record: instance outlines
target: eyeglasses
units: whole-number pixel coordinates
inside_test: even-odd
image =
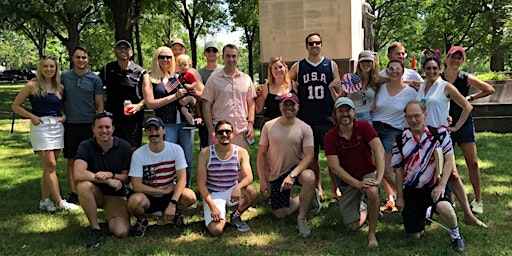
[[[402,71],[402,68],[401,67],[389,66],[388,68],[387,66],[387,71],[392,72],[398,72]]]
[[[158,59],[161,60],[168,60],[173,58],[173,56],[159,55],[158,54]]]
[[[366,97],[366,93],[362,91],[360,91],[357,93],[361,95],[361,99],[362,105],[361,105],[358,107],[366,105],[367,101]]]
[[[76,83],[77,87],[81,87],[82,83],[82,76],[79,76],[77,80],[77,85]]]
[[[104,111],[106,112],[101,112],[95,115],[94,119],[96,119],[94,120],[104,118],[106,117],[113,118],[113,114],[110,112]]]
[[[309,46],[320,45],[322,44],[322,41],[312,41],[308,42],[308,44]]]
[[[204,50],[206,51],[205,52],[209,53],[213,52],[214,53],[218,53],[218,49],[214,48],[208,48]]]
[[[405,115],[405,118],[408,120],[418,120],[425,112],[420,113],[422,114],[407,115]]]
[[[226,136],[231,134],[232,132],[232,130],[217,130],[215,133],[218,135],[224,135]]]

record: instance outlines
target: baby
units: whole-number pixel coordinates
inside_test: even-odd
[[[191,66],[191,60],[189,56],[185,54],[182,54],[177,57],[178,75],[178,79],[181,84],[188,90],[193,89],[197,84],[194,75],[188,71]],[[190,125],[187,127],[195,127],[195,123],[194,116],[196,116],[197,110],[196,98],[188,94],[179,100],[180,105],[182,106],[180,110],[182,114]]]

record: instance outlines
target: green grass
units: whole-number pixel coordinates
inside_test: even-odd
[[[108,234],[98,248],[86,249],[83,244],[89,232],[88,222],[81,210],[75,213],[61,212],[51,214],[40,212],[37,206],[40,195],[40,161],[31,151],[28,135],[28,120],[16,119],[15,134],[10,134],[10,115],[0,117],[0,150],[0,195],[0,255],[7,255],[227,255],[456,255],[451,249],[448,232],[435,225],[428,226],[425,237],[417,241],[408,239],[404,233],[400,215],[395,213],[385,215],[378,225],[379,248],[367,248],[366,228],[356,232],[347,231],[342,225],[336,201],[325,200],[321,214],[308,218],[313,234],[308,238],[300,238],[295,229],[296,214],[280,221],[272,216],[268,205],[259,198],[255,204],[256,212],[246,212],[243,217],[253,229],[241,234],[229,226],[221,238],[213,238],[206,232],[200,206],[185,213],[188,226],[182,234],[172,226],[161,220],[154,221],[145,238],[139,239],[131,237],[120,240]],[[485,229],[460,223],[460,231],[466,239],[467,255],[512,255],[512,231],[511,217],[512,199],[511,174],[512,158],[509,154],[509,147],[512,143],[512,134],[477,133],[485,204],[485,213],[479,217],[489,223],[490,229]],[[7,86],[0,88],[3,98],[0,102],[0,113],[10,113],[10,105],[19,87]],[[66,195],[69,191],[65,175],[65,160],[61,157],[58,164],[58,173],[62,194]],[[472,191],[463,159],[457,147],[457,163],[472,201]],[[326,198],[331,197],[325,158],[322,154],[321,163],[323,167],[322,180]],[[251,153],[254,174],[257,147],[253,145]],[[461,209],[456,207],[457,215],[462,218]],[[102,219],[104,231],[106,227]]]

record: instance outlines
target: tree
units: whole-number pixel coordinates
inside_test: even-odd
[[[226,14],[221,8],[222,0],[177,0],[169,2],[170,9],[174,15],[178,17],[187,31],[190,42],[190,48],[193,68],[197,66],[197,40],[199,36],[204,35],[208,32],[218,31],[222,27],[226,25]]]
[[[235,28],[232,30],[235,31],[237,27],[241,28],[244,33],[242,38],[242,42],[246,43],[247,47],[248,55],[248,74],[252,79],[254,75],[254,62],[259,61],[259,15],[258,0],[227,0],[229,7],[232,22],[235,24]]]
[[[510,51],[510,48],[507,49],[503,43],[503,41],[505,34],[505,22],[510,15],[510,9],[505,7],[510,4],[510,0],[480,0],[481,5],[484,9],[484,16],[490,25],[491,29],[490,32],[491,36],[490,69],[492,71],[504,71],[506,53]]]

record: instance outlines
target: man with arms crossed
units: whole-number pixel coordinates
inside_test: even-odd
[[[226,220],[226,204],[228,200],[239,202],[236,211],[231,214],[230,223],[242,232],[250,230],[249,226],[241,220],[241,216],[251,205],[254,201],[257,195],[256,189],[251,185],[253,178],[250,162],[250,158],[247,150],[231,143],[233,135],[233,127],[228,121],[220,120],[215,127],[215,131],[218,143],[202,150],[199,155],[197,180],[199,192],[203,198],[203,204],[205,223],[210,233],[215,236],[222,235]],[[240,172],[243,173],[241,181],[237,181]]]
[[[330,91],[329,86],[333,81],[339,83],[340,79],[337,63],[321,55],[322,43],[322,39],[318,33],[312,33],[307,36],[305,40],[305,45],[308,52],[308,57],[296,62],[291,68],[289,74],[291,80],[295,80],[298,83],[294,89],[298,93],[299,101],[301,106],[298,113],[298,117],[312,127],[314,138],[314,158],[311,167],[314,171],[317,180],[318,196],[323,196],[323,191],[321,183],[320,167],[318,159],[319,150],[324,148],[324,139],[325,134],[333,125],[331,118],[336,95]],[[338,193],[333,183],[333,193]]]
[[[459,232],[457,217],[450,200],[450,193],[446,185],[450,177],[454,162],[454,153],[450,137],[445,127],[429,128],[426,124],[427,113],[425,104],[413,99],[405,107],[405,117],[409,127],[400,135],[401,143],[395,142],[393,148],[392,166],[396,174],[397,199],[396,206],[402,214],[405,232],[414,238],[420,238],[425,228],[425,214],[428,208],[432,206],[431,211],[439,214],[442,221],[448,226],[453,249],[458,252],[463,252],[465,248],[464,240]],[[442,150],[443,166],[437,166],[435,156],[437,147]],[[432,133],[431,129],[437,129],[437,135]],[[441,178],[436,174],[440,172]]]
[[[173,220],[175,226],[181,229],[185,224],[181,213],[188,207],[196,202],[196,197],[194,192],[190,189],[186,187],[186,169],[187,165],[183,150],[179,145],[164,141],[165,130],[163,121],[157,117],[152,117],[146,120],[144,127],[149,143],[141,147],[134,152],[132,158],[129,175],[131,178],[133,189],[135,193],[131,195],[128,201],[128,207],[130,211],[137,219],[135,226],[134,233],[134,237],[143,237],[149,224],[144,215],[146,213],[152,213],[160,211],[164,211],[164,218],[168,221]]]
[[[78,198],[75,180],[73,176],[74,161],[79,144],[92,136],[91,127],[96,113],[104,112],[104,100],[102,83],[100,78],[92,72],[88,70],[89,56],[89,50],[85,47],[79,46],[74,49],[72,58],[73,64],[73,68],[62,73],[61,77],[65,90],[65,105],[64,109],[66,116],[66,121],[64,125],[65,130],[64,135],[64,148],[63,153],[65,158],[67,158],[67,169],[68,181],[70,185],[71,193],[67,201],[70,203],[78,204]]]
[[[313,147],[314,142],[312,128],[301,120],[296,117],[299,107],[299,101],[297,96],[292,93],[284,94],[280,103],[281,116],[266,122],[262,130],[259,145],[257,161],[257,166],[260,179],[267,177],[266,170],[266,162],[270,167],[270,181],[260,180],[261,185],[270,183],[270,199],[272,212],[277,218],[281,219],[286,217],[299,210],[297,218],[297,228],[300,236],[306,237],[310,235],[311,231],[307,224],[306,217],[311,205],[313,205],[311,212],[315,214],[319,212],[321,207],[319,200],[315,198],[315,193],[316,181],[314,172],[309,167],[313,159],[314,150]],[[302,186],[298,197],[290,197],[293,185],[297,185]]]
[[[339,205],[343,222],[348,229],[353,230],[359,229],[364,223],[368,216],[369,224],[368,242],[369,247],[378,247],[378,242],[376,236],[376,230],[379,214],[379,186],[383,178],[384,172],[384,149],[376,131],[368,122],[355,120],[355,116],[354,103],[348,97],[341,97],[335,103],[335,109],[333,113],[333,118],[336,122],[336,126],[329,130],[325,137],[325,152],[329,166],[338,179],[339,185],[343,195],[339,200]],[[367,199],[367,205],[360,200],[364,194]],[[372,160],[372,151],[376,161],[376,166]]]
[[[103,208],[108,225],[109,231],[113,233],[116,237],[126,237],[130,229],[130,220],[125,197],[129,193],[124,185],[129,183],[128,173],[128,169],[130,165],[131,148],[128,142],[113,136],[114,129],[113,122],[113,115],[108,112],[103,112],[96,115],[93,122],[92,129],[94,136],[82,142],[79,147],[74,164],[74,176],[77,183],[77,187],[79,200],[92,228],[92,230],[86,243],[86,246],[90,247],[98,245],[103,236],[98,221],[97,207]]]

